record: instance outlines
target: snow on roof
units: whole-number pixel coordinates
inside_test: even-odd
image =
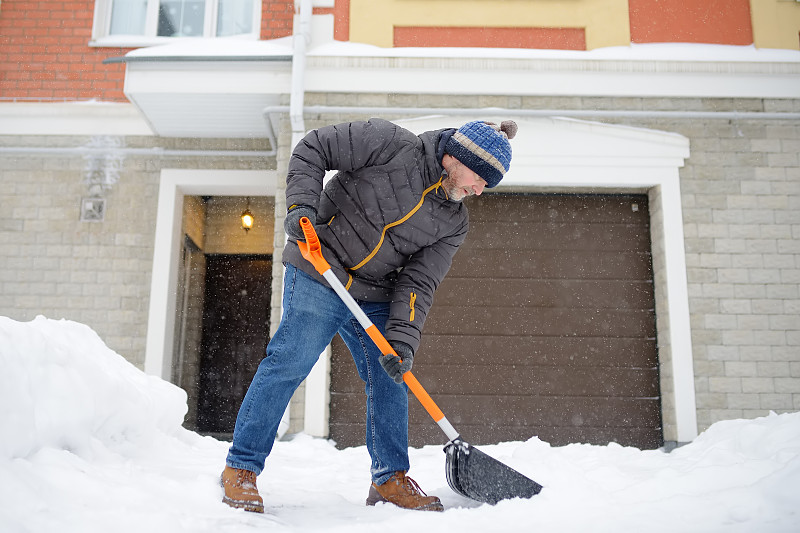
[[[163,57],[218,57],[223,58],[228,56],[239,57],[262,57],[291,55],[293,51],[292,37],[283,38],[265,41],[257,41],[240,39],[218,38],[213,39],[193,38],[179,38],[171,43],[140,48],[127,53],[125,57],[143,58],[148,57],[154,58]]]
[[[687,43],[653,43],[601,48],[587,51],[530,49],[483,48],[409,47],[385,48],[362,43],[331,41],[320,45],[312,45],[308,51],[308,56],[363,57],[426,57],[459,58],[538,59],[585,59],[647,61],[746,62],[783,62],[800,63],[800,51],[779,49],[758,49],[754,45],[742,46]],[[291,55],[293,51],[292,36],[266,41],[257,41],[238,39],[177,39],[172,43],[136,49],[128,53],[125,57],[227,57],[262,57]]]
[[[429,57],[456,57],[546,59],[596,59],[619,60],[666,60],[689,61],[756,61],[779,62],[800,62],[800,51],[768,49],[758,49],[754,46],[738,46],[684,43],[633,44],[626,46],[600,48],[588,51],[528,49],[484,48],[382,48],[366,44],[333,42],[311,49],[308,55],[331,56]]]

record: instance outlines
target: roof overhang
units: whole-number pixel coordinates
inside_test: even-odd
[[[318,90],[373,93],[550,96],[731,98],[796,98],[800,91],[800,52],[792,50],[759,50],[752,46],[734,46],[676,43],[604,48],[586,51],[508,49],[402,48],[383,49],[351,43],[334,43],[317,47],[309,52],[306,79],[307,91]]]
[[[283,39],[280,43],[263,41],[199,40],[185,40],[172,44],[134,50],[123,57],[106,61],[126,63],[124,91],[127,98],[139,109],[154,132],[161,136],[176,137],[230,138],[267,137],[270,133],[263,113],[264,107],[278,105],[282,96],[290,91],[292,62],[291,48]]]
[[[221,61],[165,61],[142,63],[128,63],[126,71],[125,95],[143,114],[153,130],[159,135],[170,137],[202,137],[223,138],[246,137],[266,137],[269,131],[262,112],[265,107],[279,104],[281,95],[289,92],[291,73],[291,62]]]
[[[580,52],[576,51],[497,49],[392,48],[388,49],[353,43],[331,42],[310,48],[306,60],[303,92],[404,94],[633,97],[644,98],[796,98],[800,93],[800,52],[789,50],[758,50],[751,46],[685,45],[636,45]],[[126,63],[125,93],[158,135],[189,137],[254,137],[268,135],[264,109],[286,101],[291,92],[292,54],[291,37],[272,41],[180,43],[135,50],[124,57],[110,60]]]

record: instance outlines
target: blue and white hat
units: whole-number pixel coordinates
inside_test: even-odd
[[[509,169],[512,153],[511,146],[509,142],[515,135],[518,128],[516,123],[511,120],[505,120],[498,126],[493,123],[481,121],[472,121],[459,128],[447,142],[445,152],[450,154],[485,180],[488,188],[494,187],[498,184]]]

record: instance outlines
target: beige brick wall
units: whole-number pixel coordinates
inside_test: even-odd
[[[690,139],[690,157],[680,171],[696,388],[699,431],[722,419],[762,417],[770,411],[783,412],[800,410],[800,374],[796,373],[800,354],[800,180],[800,123],[790,120],[682,119],[626,120],[626,124],[680,133]],[[733,100],[689,99],[660,102],[642,100],[642,109],[665,108],[717,111],[800,112],[800,100]]]
[[[697,380],[698,424],[702,430],[717,420],[744,417],[749,418],[766,414],[771,410],[782,412],[800,409],[800,374],[792,373],[792,364],[800,360],[800,200],[800,125],[795,121],[718,121],[699,121],[682,127],[691,133],[691,157],[681,173],[695,364]],[[764,108],[779,107],[797,111],[797,102],[764,102]]]
[[[699,430],[718,420],[800,409],[800,146],[800,125],[796,121],[673,118],[603,119],[608,122],[679,133],[690,139],[691,155],[680,172],[685,233]],[[87,161],[79,154],[0,154],[0,314],[24,321],[39,314],[81,321],[93,327],[110,346],[140,367],[143,363],[159,174],[161,168],[216,168],[245,169],[277,167],[279,189],[275,201],[273,315],[273,329],[279,321],[282,267],[280,255],[283,244],[282,218],[285,212],[282,188],[288,162],[289,131],[287,118],[280,119],[280,149],[276,159],[268,161],[255,158],[178,158],[125,156],[119,181],[104,193],[108,204],[104,223],[79,222],[79,202],[89,192],[82,179]],[[538,109],[800,112],[800,100],[538,97],[320,94],[308,94],[306,104],[424,107],[487,107]],[[121,139],[124,146],[200,149],[266,149],[261,140],[168,140],[148,137]],[[8,137],[0,137],[0,146],[79,147],[89,139],[73,137]],[[328,114],[307,117],[306,128],[369,116]],[[292,402],[293,432],[302,430],[303,388]],[[673,405],[672,388],[663,385],[664,405]],[[665,417],[665,427],[675,422]]]
[[[122,153],[118,181],[101,193],[107,202],[104,222],[81,222],[80,217],[81,198],[91,195],[85,179],[88,160],[79,149],[92,143],[92,139],[78,136],[0,136],[0,284],[0,314],[21,321],[32,320],[36,315],[74,320],[91,326],[110,347],[139,367],[143,367],[160,168],[209,168],[254,169],[269,168],[274,162],[252,157],[170,157],[153,155],[125,154],[124,148],[162,148],[187,150],[264,150],[268,144],[265,140],[163,139],[148,137],[114,138]],[[33,153],[13,153],[12,148],[38,149]],[[53,148],[69,149],[63,153],[47,152]]]

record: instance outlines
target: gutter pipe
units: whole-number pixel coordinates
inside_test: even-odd
[[[276,148],[266,151],[226,150],[183,150],[154,148],[100,147],[102,148],[80,147],[11,146],[0,146],[0,154],[5,153],[62,155],[104,155],[110,153],[125,155],[137,155],[163,157],[272,157],[277,152]],[[271,146],[275,146],[270,138]]]
[[[331,114],[354,113],[375,116],[408,115],[415,116],[432,116],[439,115],[452,116],[475,115],[495,115],[529,117],[543,117],[592,118],[596,119],[609,118],[624,118],[645,119],[658,118],[682,120],[705,119],[732,120],[800,120],[800,113],[792,112],[686,111],[613,110],[579,109],[513,109],[489,107],[483,108],[444,108],[422,107],[379,107],[357,106],[317,106],[305,106],[302,111],[309,114]],[[271,114],[292,113],[290,106],[276,105],[264,107],[263,113],[267,124],[268,137],[272,147],[275,137]],[[299,139],[294,140],[294,129],[292,147],[294,147]]]
[[[297,145],[305,134],[304,107],[306,56],[307,47],[310,43],[311,31],[312,0],[295,0],[294,4],[295,12],[295,17],[293,41],[294,48],[292,60],[292,68],[290,102],[288,109],[292,134],[291,145],[292,149]],[[278,427],[277,436],[280,440],[289,429],[291,421],[290,411],[291,405],[286,408]],[[272,147],[277,151],[277,145],[272,142],[276,137],[271,118],[268,112],[264,112],[268,133]]]
[[[292,150],[305,133],[304,108],[306,57],[307,47],[310,43],[311,33],[312,0],[295,0],[296,27],[294,33],[294,53],[292,61],[292,73],[289,112],[292,134]]]
[[[649,118],[694,119],[748,120],[800,120],[800,113],[792,112],[684,111],[617,110],[575,109],[513,109],[489,107],[483,108],[443,108],[421,107],[378,107],[356,106],[318,106],[305,106],[304,111],[309,114],[353,113],[379,115],[418,115],[422,116],[441,115],[451,116],[464,115],[504,115],[524,117],[581,117],[604,118]],[[266,116],[272,113],[285,113],[290,111],[287,106],[267,106],[263,112]]]

